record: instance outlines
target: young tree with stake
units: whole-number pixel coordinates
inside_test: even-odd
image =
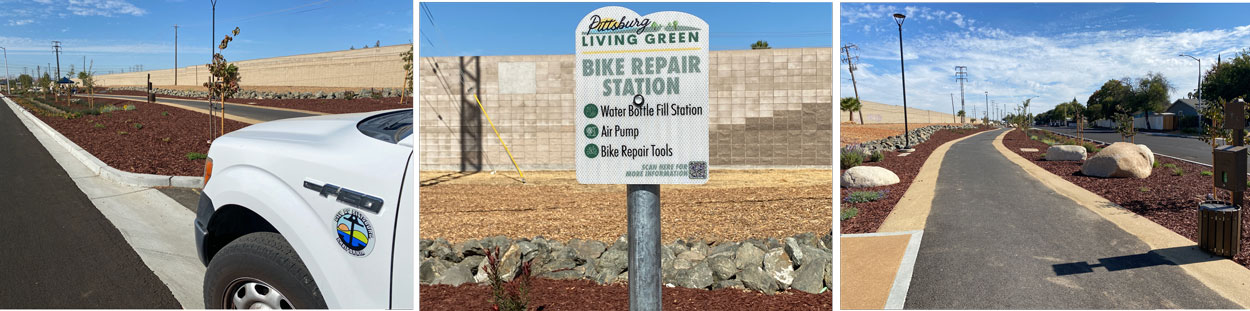
[[[240,28],[236,27],[230,34],[224,36],[218,47],[219,52],[214,54],[213,60],[212,64],[206,65],[209,69],[211,75],[214,79],[203,84],[210,90],[210,98],[215,97],[220,102],[222,111],[221,119],[220,131],[217,136],[224,135],[225,104],[227,99],[239,91],[239,81],[241,80],[238,74],[238,68],[233,64],[227,62],[220,52],[220,51],[226,49],[229,42],[233,40],[233,36],[237,36],[240,32]]]

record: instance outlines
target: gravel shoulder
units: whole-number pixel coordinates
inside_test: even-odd
[[[840,124],[840,146],[845,146],[853,144],[871,141],[904,134],[904,124],[854,124],[845,122]],[[913,130],[927,126],[934,125],[953,125],[958,126],[958,123],[910,123],[908,127]]]
[[[541,236],[553,240],[588,239],[611,242],[626,232],[625,185],[578,185],[574,171],[536,171],[526,173],[527,184],[522,184],[505,172],[465,175],[452,172],[422,171],[420,193],[420,231],[423,239],[446,239],[451,243],[494,236],[521,237]],[[662,244],[681,238],[691,238],[712,241],[738,241],[754,238],[782,237],[807,232],[823,233],[832,231],[832,171],[815,169],[770,169],[766,170],[712,170],[706,185],[666,185],[661,188]]]

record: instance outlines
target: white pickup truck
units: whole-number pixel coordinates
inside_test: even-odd
[[[365,113],[343,114],[280,120],[257,124],[221,136],[211,143],[205,170],[205,181],[194,226],[199,257],[207,267],[204,283],[204,296],[206,308],[413,309],[414,210],[413,109],[404,109]]]

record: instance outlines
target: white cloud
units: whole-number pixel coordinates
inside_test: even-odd
[[[1174,87],[1170,99],[1182,98],[1197,86],[1198,65],[1190,58],[1177,56],[1182,53],[1201,58],[1203,67],[1208,68],[1215,63],[1217,52],[1232,58],[1231,52],[1240,51],[1250,39],[1250,25],[1229,29],[1170,31],[1123,30],[1078,32],[1047,36],[1015,33],[986,27],[970,27],[938,35],[904,35],[908,105],[938,111],[950,111],[950,94],[954,92],[958,106],[960,88],[954,77],[954,66],[968,66],[969,78],[964,87],[967,109],[971,112],[973,105],[981,112],[985,109],[985,91],[989,92],[990,99],[1012,107],[1030,96],[1037,96],[1030,110],[1037,114],[1073,97],[1084,104],[1090,94],[1109,79],[1140,78],[1151,72],[1162,73]],[[872,42],[843,42],[858,44],[862,61],[855,73],[860,96],[865,100],[897,105],[902,104],[897,35],[872,34]],[[907,9],[921,19],[954,21],[967,18],[958,13],[912,7]],[[866,15],[880,15],[872,12],[889,10],[865,4],[865,10],[843,11],[843,23],[852,22]],[[852,87],[844,63],[840,69],[844,78],[840,87],[841,95],[852,94]]]
[[[100,15],[101,16],[112,16],[116,14],[139,16],[146,14],[146,11],[124,0],[69,0],[68,10],[75,15],[84,16]]]
[[[20,26],[32,23],[35,21],[32,19],[24,19],[22,20],[12,20],[7,24],[10,26]]]

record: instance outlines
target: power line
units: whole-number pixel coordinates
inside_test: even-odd
[[[956,66],[956,80],[960,82],[961,95],[960,110],[965,111],[965,115],[967,114],[965,110],[964,83],[967,79],[967,66]],[[960,119],[961,123],[966,122],[965,116],[961,116]]]

